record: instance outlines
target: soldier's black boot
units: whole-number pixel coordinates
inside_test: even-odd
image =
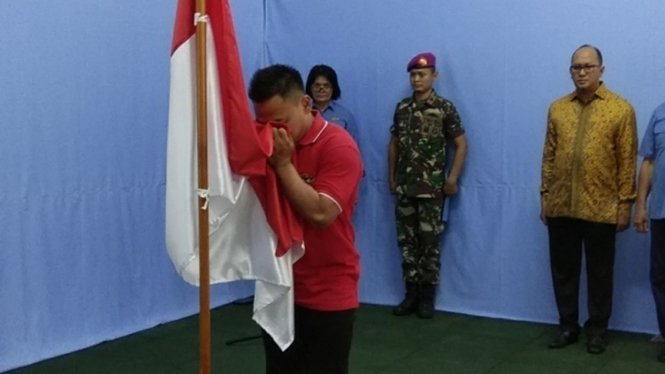
[[[425,319],[429,319],[433,318],[434,314],[434,300],[436,288],[436,285],[432,284],[422,284],[420,288],[419,301],[417,308],[417,314],[418,318]]]
[[[416,312],[418,305],[418,296],[419,286],[417,283],[407,282],[406,285],[406,296],[404,300],[397,306],[393,310],[393,314],[396,316],[405,316],[410,314]]]

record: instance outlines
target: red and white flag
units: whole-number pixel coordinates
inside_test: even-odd
[[[250,112],[228,0],[208,0],[207,18],[195,15],[195,0],[180,0],[178,4],[171,58],[171,77],[167,158],[166,209],[166,242],[168,252],[179,274],[188,282],[199,285],[198,238],[198,196],[207,197],[210,223],[210,283],[217,283],[251,279],[256,281],[253,319],[268,332],[282,349],[286,349],[294,339],[292,264],[304,254],[302,227],[286,201],[278,195],[276,176],[267,165],[267,158],[272,151],[272,130],[270,126],[257,126]],[[195,18],[207,23],[208,166],[209,189],[201,192],[197,187]]]

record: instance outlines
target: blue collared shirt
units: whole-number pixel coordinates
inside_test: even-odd
[[[354,140],[358,143],[357,132],[357,128],[355,119],[349,110],[340,104],[335,101],[331,101],[324,111],[321,112],[322,116],[328,121],[341,126],[351,135]]]
[[[665,104],[662,104],[654,111],[642,141],[639,153],[642,157],[654,160],[654,165],[652,179],[652,184],[649,200],[649,215],[651,219],[661,219],[665,218],[665,125]]]

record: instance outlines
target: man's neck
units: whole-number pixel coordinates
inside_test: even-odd
[[[583,90],[578,89],[577,91],[576,89],[576,95],[579,100],[583,103],[586,104],[590,102],[595,98],[597,90],[599,89],[600,85],[597,86],[592,88],[591,88]]]
[[[308,132],[311,128],[313,124],[314,119],[314,115],[310,112],[307,116],[307,125],[302,128],[297,134],[295,133],[293,134],[293,138],[295,142],[297,142],[301,140]]]
[[[426,100],[432,95],[433,91],[432,87],[428,90],[423,92],[414,92],[414,99],[417,101],[422,101]]]

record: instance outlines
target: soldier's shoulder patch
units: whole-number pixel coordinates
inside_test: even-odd
[[[405,114],[409,112],[410,110],[410,106],[409,102],[401,101],[397,106],[395,110],[395,113],[398,114]]]
[[[454,108],[454,104],[450,101],[444,98],[441,98],[437,106],[438,108],[445,112],[449,112],[453,110]]]

